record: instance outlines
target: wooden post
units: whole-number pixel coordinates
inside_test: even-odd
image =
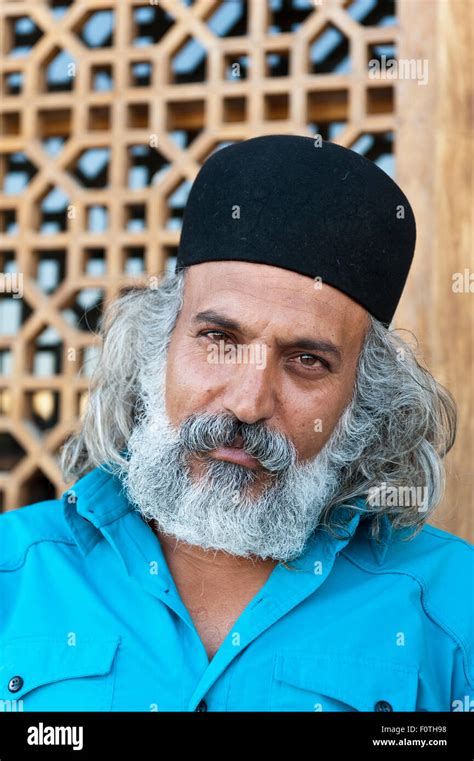
[[[400,28],[400,58],[428,60],[429,84],[423,86],[412,80],[398,81],[396,106],[397,136],[396,147],[397,179],[413,203],[417,219],[418,235],[414,264],[396,316],[395,326],[413,330],[419,339],[426,363],[433,375],[451,391],[459,407],[459,427],[457,441],[447,458],[447,487],[442,507],[434,518],[433,524],[473,541],[474,482],[473,477],[474,449],[473,320],[474,286],[461,292],[453,292],[453,280],[457,273],[474,278],[473,219],[473,141],[474,6],[471,0],[399,0],[398,9]]]

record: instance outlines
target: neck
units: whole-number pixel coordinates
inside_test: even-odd
[[[225,585],[226,580],[239,579],[239,584],[244,584],[246,579],[258,579],[265,580],[279,561],[272,559],[264,560],[255,556],[244,557],[232,555],[220,550],[206,549],[196,545],[192,545],[173,536],[164,533],[157,528],[153,521],[148,521],[150,527],[158,538],[172,575],[196,575],[214,586],[220,586]]]

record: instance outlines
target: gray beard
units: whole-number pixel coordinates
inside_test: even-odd
[[[258,482],[258,472],[237,464],[200,456],[204,463],[204,474],[198,477],[191,476],[187,451],[177,430],[172,427],[165,412],[164,395],[157,393],[155,385],[152,402],[145,403],[146,412],[134,429],[128,443],[129,467],[120,474],[127,498],[147,522],[154,522],[161,532],[201,548],[224,551],[232,555],[288,562],[299,556],[304,550],[307,542],[319,524],[323,510],[341,489],[341,469],[330,456],[330,444],[335,432],[315,458],[300,464],[294,462],[269,478],[265,486]],[[260,489],[257,493],[251,488],[254,483]]]

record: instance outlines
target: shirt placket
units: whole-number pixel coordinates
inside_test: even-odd
[[[350,540],[350,536],[344,539],[333,539],[324,534],[316,532],[303,556],[291,564],[294,570],[290,570],[280,563],[275,567],[264,585],[250,602],[239,617],[217,652],[202,675],[188,704],[188,711],[194,711],[204,697],[233,661],[258,637],[318,589],[329,576],[337,554]],[[352,530],[356,525],[360,516],[356,515],[351,522]],[[238,633],[239,647],[233,644]]]
[[[187,711],[199,710],[204,698],[236,658],[240,657],[253,641],[318,589],[324,582],[330,573],[337,555],[351,539],[361,515],[357,511],[346,525],[346,537],[337,540],[325,531],[316,531],[310,540],[305,551],[292,565],[291,571],[280,563],[275,567],[266,582],[242,612],[209,664],[205,649],[189,612],[183,602],[170,572],[159,540],[151,528],[135,510],[124,511],[120,511],[107,522],[93,514],[88,519],[95,523],[123,562],[126,572],[138,582],[144,590],[158,599],[174,612],[189,629],[196,647],[187,661],[195,686],[187,705]],[[236,635],[239,645],[235,645]]]

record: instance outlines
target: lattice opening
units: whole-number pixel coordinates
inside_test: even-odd
[[[88,188],[105,188],[108,184],[108,174],[111,149],[107,146],[102,147],[90,148],[82,151],[69,170],[82,186]]]
[[[202,100],[187,100],[178,102],[172,101],[168,102],[166,108],[166,129],[169,133],[171,138],[183,149],[187,148],[203,131],[205,124],[206,101]]]
[[[283,93],[273,93],[264,95],[264,119],[268,121],[275,120],[285,120],[289,118],[289,94],[285,92]]]
[[[374,44],[372,43],[367,45],[367,64],[371,61],[376,61],[380,63],[385,62],[389,59],[396,59],[397,55],[396,51],[396,47],[394,43],[384,43],[382,44],[378,43]]]
[[[143,145],[135,145],[128,148],[128,187],[135,189],[149,187],[158,183],[164,175],[168,173],[171,167],[169,161],[161,154],[159,150]]]
[[[17,271],[15,252],[13,249],[7,249],[0,251],[0,272],[5,273],[11,273]]]
[[[389,86],[390,87],[372,87],[367,89],[366,94],[366,114],[380,114],[393,113],[394,105],[394,88]]]
[[[268,6],[269,10],[268,19],[267,33],[274,35],[290,32],[296,32],[311,14],[318,10],[318,4],[315,5],[315,0],[301,0],[297,3],[294,3],[289,0],[268,0]]]
[[[21,120],[22,114],[17,111],[13,111],[9,112],[3,112],[0,116],[0,134],[6,136],[19,135],[21,131]]]
[[[235,96],[237,97],[227,97],[223,99],[223,122],[244,122],[247,117],[247,99],[244,97]]]
[[[40,67],[40,89],[44,92],[68,92],[74,89],[76,73],[76,61],[68,51],[55,47],[46,58]]]
[[[248,55],[244,54],[238,54],[226,53],[223,58],[223,79],[230,81],[236,80],[238,81],[243,80],[247,80],[249,76],[250,59]]]
[[[69,296],[66,308],[62,310],[62,314],[71,327],[82,332],[88,332],[95,333],[99,330],[99,325],[103,312],[105,296],[104,290],[100,288],[87,288],[83,289],[79,289]]]
[[[26,189],[32,179],[37,173],[37,168],[25,153],[21,152],[7,153],[0,154],[0,181],[2,192],[6,195],[15,195],[19,194]]]
[[[136,61],[129,64],[129,85],[132,87],[148,87],[151,85],[153,70],[151,62],[145,60],[143,61]]]
[[[1,76],[1,95],[13,96],[22,94],[24,77],[22,71],[13,71],[4,73]]]
[[[365,133],[360,135],[353,144],[349,147],[373,161],[392,177],[395,176],[394,139],[394,135],[392,131],[378,133]]]
[[[85,224],[88,232],[99,233],[105,232],[109,226],[109,211],[107,206],[98,204],[86,205]]]
[[[131,44],[135,46],[146,46],[155,44],[161,41],[165,35],[174,23],[174,18],[163,8],[157,4],[152,6],[143,4],[143,6],[135,7],[132,12],[131,37]]]
[[[106,249],[102,247],[86,247],[83,252],[82,258],[84,273],[85,274],[91,277],[102,277],[106,275],[107,271],[107,266]]]
[[[17,297],[13,294],[0,293],[0,335],[13,336],[17,334],[32,314],[32,308],[25,299]]]
[[[143,232],[147,227],[147,223],[146,204],[134,203],[136,204],[126,204],[124,208],[124,218],[123,222],[125,229],[131,232]]]
[[[114,90],[113,71],[113,65],[101,63],[102,64],[92,64],[90,71],[90,88],[94,91],[105,92]]]
[[[127,109],[127,124],[128,128],[145,129],[149,127],[150,111],[149,103],[134,103],[132,104],[128,104]]]
[[[0,349],[0,375],[7,376],[11,374],[13,365],[13,354],[11,350],[7,349]],[[7,414],[4,406],[6,402],[4,398],[3,400],[1,414]],[[4,390],[3,394],[7,393]]]
[[[40,39],[43,35],[42,31],[37,25],[34,20],[26,16],[7,16],[3,36],[2,52],[9,57],[18,57],[27,55]]]
[[[43,433],[51,429],[59,422],[60,408],[60,392],[51,390],[39,389],[26,392],[25,399],[24,415],[27,420],[33,423],[39,433]]]
[[[76,0],[49,0],[50,11],[54,17],[59,19],[66,13]]]
[[[181,181],[168,196],[167,201],[167,207],[168,211],[166,224],[166,228],[172,230],[180,230],[181,228],[184,211],[191,187],[192,183],[188,181]]]
[[[349,54],[349,40],[338,28],[331,24],[327,24],[310,43],[309,50],[309,72],[316,74],[324,74],[331,73],[336,74],[349,73],[351,69],[351,64]]]
[[[54,499],[56,498],[56,490],[54,486],[45,474],[40,469],[36,469],[19,487],[19,497],[21,504],[27,504],[31,495],[34,495],[34,500],[39,502],[40,501]]]
[[[227,2],[227,0],[221,0],[221,2],[215,2],[212,7],[205,17],[207,25],[216,36],[224,38],[227,37],[242,36],[248,34],[248,3],[244,0],[232,0],[232,2]]]
[[[22,459],[26,454],[24,449],[15,437],[11,434],[7,432],[0,432],[0,460],[2,463],[2,470],[7,471],[7,472],[13,469]]]
[[[16,235],[18,232],[17,217],[17,213],[15,208],[8,208],[0,210],[0,233],[7,235]]]
[[[173,56],[170,63],[169,82],[175,84],[182,84],[194,82],[204,82],[207,77],[207,54],[205,49],[201,43],[197,40],[188,35],[185,41],[179,47],[177,51]]]
[[[354,0],[354,2],[345,2],[347,13],[356,21],[365,26],[391,26],[396,24],[395,7],[395,0]]]
[[[288,76],[290,72],[290,50],[283,50],[276,52],[268,52],[265,56],[265,75],[268,77],[277,77]]]
[[[142,275],[145,271],[145,258],[146,254],[145,247],[141,246],[125,246],[122,253],[123,259],[123,272],[128,275]]]
[[[347,121],[349,110],[349,91],[343,90],[314,91],[307,94],[307,116],[308,122],[314,122],[327,128],[328,125],[335,122],[339,123]]]
[[[88,117],[88,129],[92,131],[109,131],[111,127],[111,111],[110,106],[94,106],[89,108]]]
[[[62,137],[66,139],[71,133],[72,123],[72,108],[49,108],[47,109],[39,109],[36,118],[36,134],[42,140],[53,137]]]
[[[32,250],[33,275],[38,285],[45,294],[52,294],[58,288],[65,278],[67,252],[63,249],[53,250]]]
[[[25,368],[28,373],[36,377],[49,377],[61,374],[63,367],[63,344],[61,338],[56,329],[48,324],[39,334],[34,341],[29,342],[25,355]]]
[[[38,209],[39,213],[35,216],[39,217],[35,226],[42,234],[52,234],[65,231],[67,230],[68,216],[68,209],[71,201],[62,188],[50,186],[42,195],[38,201]]]
[[[78,37],[87,48],[95,49],[100,48],[108,48],[113,45],[114,39],[115,11],[111,8],[94,11],[90,11],[75,25],[74,30]]]

